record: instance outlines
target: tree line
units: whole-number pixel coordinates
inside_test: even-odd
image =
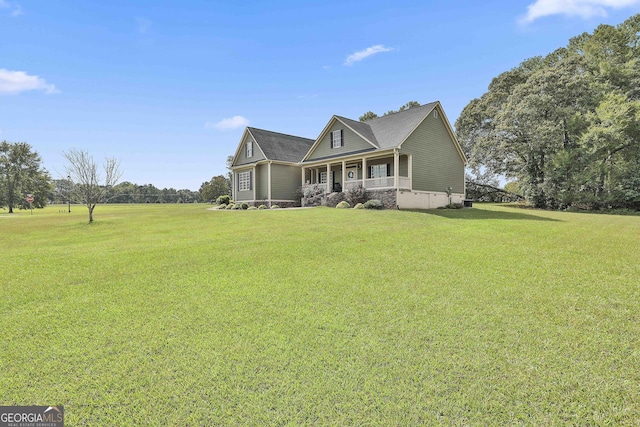
[[[118,160],[111,158],[105,159],[101,170],[98,164],[88,152],[74,149],[64,153],[67,163],[65,167],[66,178],[53,179],[43,166],[40,155],[26,142],[12,143],[3,140],[0,144],[0,208],[6,209],[12,214],[14,209],[41,208],[49,204],[81,203],[89,209],[89,222],[93,220],[93,210],[98,203],[186,203],[211,202],[221,195],[229,195],[231,189],[230,178],[222,175],[215,176],[209,181],[203,182],[198,192],[187,189],[166,188],[160,189],[151,184],[138,185],[127,181],[118,184],[121,174]],[[30,204],[26,201],[27,195],[33,195],[34,201]]]
[[[471,169],[478,175],[501,175],[515,181],[515,192],[523,194],[532,205],[542,208],[563,208],[574,206],[596,209],[606,207],[640,209],[640,14],[630,18],[618,26],[600,25],[591,34],[585,33],[571,39],[566,47],[560,48],[546,56],[527,59],[518,66],[494,78],[485,93],[480,98],[472,100],[464,109],[455,124],[457,136],[470,162]]]

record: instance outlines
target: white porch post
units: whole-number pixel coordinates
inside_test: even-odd
[[[329,163],[326,166],[326,170],[327,176],[326,181],[327,189],[326,193],[328,194],[332,191],[331,190],[331,167]]]
[[[342,191],[343,193],[346,189],[346,163],[343,159],[342,164]]]
[[[252,174],[252,181],[251,186],[253,190],[253,200],[255,203],[256,199],[256,168],[254,165]]]
[[[305,185],[306,169],[307,168],[303,167],[301,169],[301,185],[303,186]]]
[[[394,186],[396,190],[399,188],[399,154],[397,150],[398,149],[394,149]]]
[[[267,169],[268,175],[268,192],[267,196],[269,201],[269,207],[271,207],[272,192],[271,175],[271,168],[272,162],[269,162],[268,165],[268,171]]]
[[[366,178],[368,173],[367,170],[367,165],[366,158],[363,158],[362,161],[362,184],[363,188],[366,188]]]
[[[412,175],[412,155],[409,155],[408,158],[408,168],[409,186],[410,190],[414,189],[413,188]]]

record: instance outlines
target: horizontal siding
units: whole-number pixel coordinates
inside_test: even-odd
[[[250,169],[245,169],[237,171],[234,171],[234,178],[233,182],[234,188],[233,193],[234,197],[234,201],[244,201],[253,200],[253,189],[245,191],[238,191],[238,181],[239,183],[238,174],[240,173],[250,171],[252,174],[252,180],[253,178],[253,168]]]
[[[334,119],[334,122],[327,133],[311,153],[308,160],[312,160],[331,156],[348,154],[349,153],[374,148],[369,143],[339,121]],[[342,147],[336,148],[331,148],[331,132],[335,131],[342,129],[344,138],[343,140],[344,144]]]
[[[256,167],[256,200],[263,200],[268,198],[268,165],[262,164],[257,166]]]
[[[406,177],[408,177],[408,156],[402,154],[399,158],[399,176]]]
[[[450,185],[454,193],[464,193],[464,163],[446,126],[442,119],[441,112],[436,119],[432,111],[402,145],[401,154],[412,154],[412,189],[420,191],[433,191],[444,192]]]
[[[295,200],[297,191],[301,185],[301,169],[296,166],[281,165],[272,163],[271,168],[272,200]]]
[[[253,156],[249,158],[246,157],[246,145],[247,141],[253,141],[251,135],[247,134],[245,138],[241,141],[240,152],[235,160],[234,165],[241,165],[249,163],[253,163],[265,159],[261,151],[258,146],[254,140],[253,147]]]

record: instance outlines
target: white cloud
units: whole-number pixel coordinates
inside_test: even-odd
[[[12,94],[30,90],[42,90],[47,94],[54,94],[59,92],[54,85],[48,83],[43,79],[37,76],[31,76],[22,71],[10,71],[6,69],[0,68],[0,94]]]
[[[205,128],[212,128],[220,130],[227,130],[239,128],[247,126],[249,124],[249,120],[242,116],[232,116],[234,117],[224,119],[216,123],[210,122],[205,123]]]
[[[15,17],[22,15],[23,13],[22,9],[20,5],[16,3],[12,3],[5,0],[0,0],[0,8],[8,9],[12,9],[10,13],[10,16]]]
[[[586,19],[596,16],[607,16],[607,9],[619,9],[640,4],[640,0],[537,0],[528,6],[526,15],[520,19],[520,24],[527,24],[546,16],[556,15],[577,16]]]
[[[349,66],[353,65],[354,63],[362,60],[370,56],[374,55],[378,53],[387,52],[393,50],[392,48],[388,48],[382,45],[375,45],[354,53],[348,56],[345,61],[344,65]]]

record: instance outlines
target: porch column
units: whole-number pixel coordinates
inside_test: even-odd
[[[343,193],[346,189],[346,163],[343,159],[342,164],[342,191]]]
[[[301,169],[301,185],[303,186],[305,185],[306,169],[307,168],[303,167]]]
[[[327,176],[326,181],[327,189],[326,193],[328,194],[331,193],[331,169],[330,171],[331,167],[329,163],[326,166],[326,170]]]
[[[366,188],[366,178],[368,174],[366,158],[363,158],[362,161],[362,184],[363,188]]]
[[[408,155],[408,171],[409,183],[409,187],[412,191],[413,187],[413,185],[412,178],[413,180],[412,173],[412,155]]]
[[[271,205],[272,193],[271,174],[271,166],[272,162],[269,162],[268,165],[268,171],[267,169],[268,175],[268,192],[267,196],[269,201],[269,208]]]
[[[399,154],[397,150],[398,149],[394,149],[394,185],[395,189],[399,189]]]
[[[251,187],[253,190],[253,200],[255,203],[256,199],[256,168],[254,165],[253,170],[253,171],[251,175],[252,180]]]

